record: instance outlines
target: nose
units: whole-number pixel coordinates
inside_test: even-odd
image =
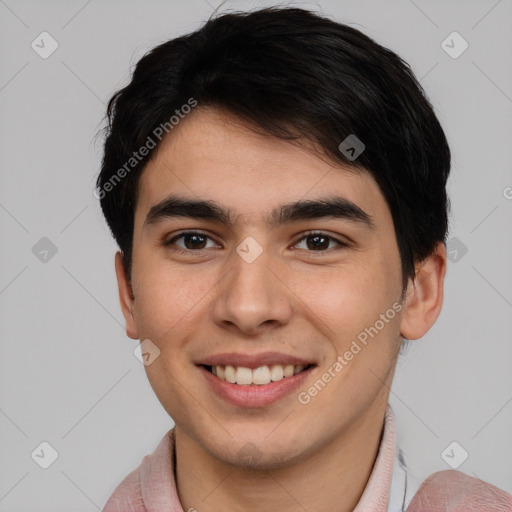
[[[277,327],[287,324],[290,320],[293,310],[292,293],[284,281],[276,274],[279,270],[279,262],[274,259],[267,248],[254,261],[248,262],[235,251],[226,262],[226,276],[218,283],[217,294],[214,299],[213,311],[214,321],[223,328],[237,329],[248,335],[255,335],[268,329],[272,326]]]

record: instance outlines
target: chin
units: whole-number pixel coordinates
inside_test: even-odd
[[[278,451],[274,451],[269,447],[259,447],[247,441],[236,453],[233,453],[227,460],[225,452],[223,454],[223,462],[243,469],[259,471],[273,470],[286,467],[292,464],[298,459],[300,459],[301,453],[297,453],[289,447],[289,448],[281,446]]]
[[[270,470],[285,467],[295,462],[305,456],[305,445],[299,441],[292,441],[291,438],[266,440],[263,436],[259,436],[259,440],[251,441],[251,438],[246,435],[235,440],[231,438],[227,445],[216,445],[208,450],[215,458],[227,464],[249,470]]]

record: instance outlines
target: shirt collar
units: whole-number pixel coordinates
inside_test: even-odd
[[[384,427],[376,459],[366,487],[354,511],[355,512],[388,512],[388,508],[390,489],[392,481],[395,455],[395,429],[394,416],[390,406],[388,404],[385,414],[384,423]]]

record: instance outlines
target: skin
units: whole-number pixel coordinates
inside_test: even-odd
[[[374,179],[365,172],[355,173],[302,146],[256,133],[236,118],[213,108],[198,107],[171,131],[141,174],[135,217],[131,282],[127,279],[120,252],[115,257],[121,305],[130,339],[151,340],[161,353],[145,370],[154,392],[176,424],[177,484],[184,511],[195,507],[199,512],[228,511],[350,511],[356,506],[369,478],[377,453],[387,401],[400,345],[400,334],[412,341],[424,335],[436,321],[442,306],[446,258],[445,244],[439,243],[433,254],[418,266],[415,280],[409,280],[405,300],[401,302],[401,264],[390,210]],[[298,402],[296,391],[264,408],[249,409],[232,405],[214,393],[195,363],[204,357],[223,352],[257,353],[275,350],[316,362],[316,367],[299,391],[307,390],[350,346],[359,333],[376,322],[394,303],[403,305],[401,310],[306,406]],[[371,216],[376,229],[343,219],[307,220],[270,228],[263,216],[282,203],[323,197],[335,193],[351,200]],[[147,227],[143,224],[150,209],[171,193],[193,199],[212,199],[237,214],[235,226],[188,218],[165,219]],[[262,246],[263,253],[250,264],[238,255],[236,247],[249,235]],[[182,230],[199,230],[206,237],[199,249],[182,238],[171,247],[162,245]],[[320,230],[335,240],[319,251],[302,238],[310,230]],[[259,456],[249,461],[239,452],[251,442]],[[335,239],[349,243],[348,247],[337,246]]]

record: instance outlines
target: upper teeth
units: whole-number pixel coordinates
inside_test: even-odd
[[[218,365],[212,366],[212,373],[222,380],[232,383],[242,385],[265,385],[271,382],[279,381],[286,377],[290,377],[304,370],[307,366],[303,365],[277,365],[267,365],[252,369],[245,367],[236,367],[229,365]]]

